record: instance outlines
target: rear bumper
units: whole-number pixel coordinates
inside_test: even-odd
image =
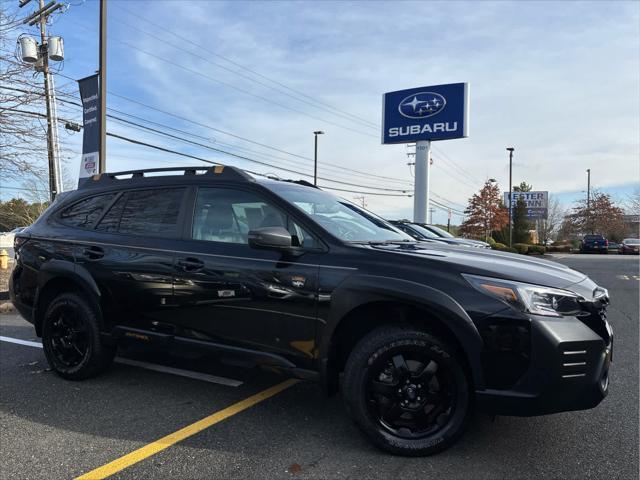
[[[19,272],[15,268],[9,278],[9,293],[10,301],[18,311],[22,317],[30,323],[34,324],[34,317],[32,305],[28,305],[20,301],[19,297],[16,295],[15,284],[14,276]]]
[[[598,405],[607,396],[609,384],[609,369],[612,357],[613,335],[609,324],[603,319],[607,332],[606,338],[600,335],[576,318],[567,317],[558,319],[546,317],[532,317],[531,328],[531,355],[529,368],[520,380],[509,390],[481,390],[476,392],[476,404],[480,410],[502,415],[533,416],[568,411],[589,409]]]

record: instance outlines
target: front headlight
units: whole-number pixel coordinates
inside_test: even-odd
[[[582,311],[580,303],[584,298],[579,295],[567,290],[486,277],[464,274],[464,278],[468,281],[477,289],[503,301],[515,308],[524,312],[539,315],[559,317],[566,315],[575,315]]]

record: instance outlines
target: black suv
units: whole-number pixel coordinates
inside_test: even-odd
[[[450,446],[463,433],[473,407],[496,414],[535,415],[596,407],[607,393],[613,334],[605,317],[608,292],[580,273],[555,263],[498,252],[417,242],[382,219],[353,204],[303,182],[259,180],[235,167],[169,169],[162,176],[153,170],[98,175],[87,180],[78,190],[60,196],[35,224],[15,236],[16,266],[11,278],[11,299],[24,317],[34,325],[52,369],[64,378],[76,380],[95,376],[110,365],[119,342],[126,339],[168,349],[178,346],[243,357],[300,378],[318,380],[330,394],[341,388],[349,414],[374,444],[393,453],[424,456]]]

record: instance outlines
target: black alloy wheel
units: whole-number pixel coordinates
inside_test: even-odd
[[[50,366],[61,377],[71,380],[82,380],[96,375],[104,370],[112,363],[116,350],[115,346],[106,345],[101,342],[100,333],[99,309],[75,291],[61,294],[52,300],[47,308],[43,318],[42,339],[44,352]]]
[[[435,355],[429,355],[429,351],[416,346],[389,353],[376,359],[375,363],[371,366],[368,381],[368,398],[369,414],[384,428],[396,436],[409,439],[420,438],[434,434],[446,424],[455,410],[456,384],[449,369],[440,363]]]
[[[68,368],[76,367],[85,359],[89,352],[89,348],[88,327],[83,322],[76,309],[68,305],[62,305],[54,312],[55,318],[52,319],[50,337],[51,349],[55,357],[56,361]]]
[[[444,450],[454,443],[464,431],[471,415],[472,407],[471,384],[459,352],[440,339],[428,333],[408,327],[384,326],[371,332],[361,339],[351,352],[345,367],[342,384],[346,408],[358,426],[379,448],[395,454],[411,456],[425,456]]]

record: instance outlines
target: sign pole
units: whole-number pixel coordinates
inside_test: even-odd
[[[98,173],[102,173],[106,172],[106,88],[107,79],[106,75],[107,61],[107,5],[106,0],[100,0],[100,12],[99,43],[99,75],[100,79],[99,83],[100,113],[100,125],[99,158]]]
[[[419,223],[427,223],[427,213],[429,209],[429,182],[431,147],[431,141],[420,140],[416,142],[415,171],[414,198],[414,222]]]

